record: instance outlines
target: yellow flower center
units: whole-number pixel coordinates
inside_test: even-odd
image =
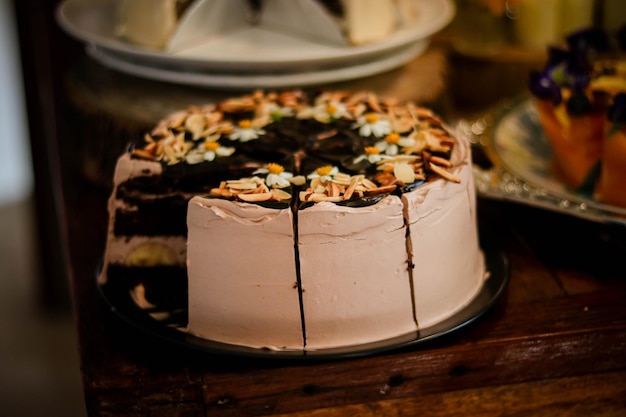
[[[212,141],[214,142],[208,141],[206,142],[204,142],[204,146],[207,151],[216,151],[219,147],[220,146],[218,142]]]
[[[250,129],[252,126],[252,121],[248,119],[243,119],[238,122],[238,126],[243,129]]]
[[[398,143],[400,139],[400,135],[399,134],[394,132],[389,134],[385,137],[386,142],[390,144],[396,144]]]
[[[332,170],[333,167],[329,165],[325,166],[323,166],[316,169],[316,173],[321,176],[325,176],[330,174]]]
[[[371,155],[380,154],[380,149],[374,146],[367,146],[369,147],[365,147],[365,152],[367,155]]]
[[[379,118],[378,114],[374,113],[368,113],[365,115],[365,119],[367,123],[371,124],[376,123],[379,119]]]
[[[328,104],[326,108],[327,112],[332,115],[333,114],[338,110],[336,106],[332,104]]]
[[[284,167],[278,164],[274,163],[269,163],[267,167],[269,172],[269,173],[278,175],[282,173],[284,171]]]

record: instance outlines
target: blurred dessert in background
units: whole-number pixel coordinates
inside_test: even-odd
[[[626,48],[626,25],[619,30],[611,33],[595,28],[581,30],[568,35],[563,46],[548,46],[548,58],[542,70],[530,72],[529,86],[540,120],[553,151],[555,174],[570,188],[604,203],[626,207],[626,59],[624,55]]]
[[[258,25],[277,31],[342,46],[355,46],[384,41],[402,28],[415,23],[419,12],[419,1],[413,0],[120,0],[117,7],[116,35],[128,42],[145,48],[174,51],[182,45],[196,43],[208,39],[212,36],[222,36],[238,28]]]
[[[159,49],[165,47],[169,39],[176,29],[181,17],[194,0],[121,0],[117,8],[117,20],[116,31],[119,36],[132,43],[150,48]]]

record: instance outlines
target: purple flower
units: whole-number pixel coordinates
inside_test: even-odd
[[[558,105],[562,99],[560,87],[548,74],[536,71],[532,71],[530,74],[529,83],[529,88],[532,94],[536,97],[543,100],[550,100],[554,105]]]

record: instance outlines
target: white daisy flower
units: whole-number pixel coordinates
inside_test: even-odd
[[[277,103],[273,102],[268,102],[263,105],[262,113],[269,114],[273,120],[279,120],[285,117],[291,117],[294,115],[294,111],[292,107],[286,106],[281,106]]]
[[[319,121],[324,123],[328,123],[334,120],[339,119],[343,117],[350,116],[347,107],[341,102],[334,101],[332,102],[322,103],[315,106],[314,111],[314,118]]]
[[[390,156],[394,156],[398,154],[401,148],[413,146],[415,143],[415,139],[407,137],[402,137],[397,133],[394,132],[387,135],[384,140],[378,141],[375,145],[375,147],[385,154]]]
[[[256,139],[261,135],[265,134],[265,131],[262,129],[253,127],[251,120],[246,119],[239,121],[238,126],[234,130],[229,136],[229,140],[238,140],[241,142],[245,142]]]
[[[267,174],[266,177],[265,182],[268,187],[277,188],[285,188],[291,184],[289,180],[293,178],[293,174],[284,170],[284,167],[278,164],[274,163],[269,163],[266,168],[261,168],[254,171],[253,175],[260,174]]]
[[[222,146],[216,141],[206,141],[199,145],[187,155],[185,159],[187,163],[192,165],[200,163],[204,161],[213,161],[217,157],[226,157],[232,155],[235,151],[235,147],[226,147]]]
[[[312,173],[307,176],[307,179],[312,180],[310,179],[319,178],[323,182],[327,182],[332,180],[335,175],[339,173],[339,169],[335,166],[326,165],[328,166],[323,166],[318,168]]]
[[[308,107],[300,111],[297,116],[301,119],[308,119],[312,118],[322,123],[329,123],[334,120],[340,119],[344,117],[350,117],[350,113],[345,104],[337,101],[329,101],[320,103],[312,107]]]
[[[376,113],[366,113],[358,118],[353,128],[359,128],[359,134],[364,137],[374,136],[377,137],[383,137],[391,132],[391,124],[389,120]]]
[[[354,159],[354,164],[358,164],[362,161],[367,159],[370,164],[375,164],[382,160],[387,158],[387,156],[382,154],[379,148],[375,146],[369,146],[364,148],[365,153]]]

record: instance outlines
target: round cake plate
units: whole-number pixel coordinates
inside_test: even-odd
[[[482,287],[470,303],[452,316],[433,326],[392,338],[365,344],[307,351],[303,350],[274,350],[254,348],[218,342],[197,337],[186,332],[182,323],[167,323],[156,319],[150,312],[139,307],[135,302],[130,292],[110,284],[98,284],[99,292],[114,314],[137,329],[164,341],[210,354],[238,356],[265,359],[290,359],[294,360],[337,359],[366,356],[414,346],[448,335],[474,322],[492,307],[506,289],[510,276],[510,268],[508,259],[497,243],[492,238],[481,233],[481,247],[485,256],[486,268],[489,274]],[[186,312],[172,312],[172,316],[186,316]],[[158,313],[169,313],[162,311]]]

